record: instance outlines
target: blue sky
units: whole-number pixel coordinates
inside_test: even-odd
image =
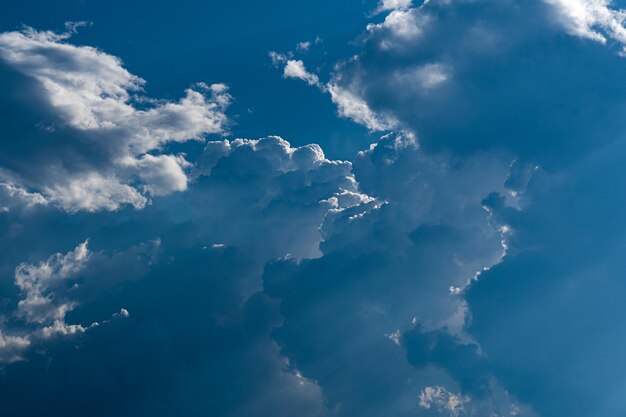
[[[622,417],[626,412],[624,293],[626,122],[626,3],[606,0],[380,0],[344,2],[58,1],[28,1],[0,6],[0,407],[2,416],[38,416],[411,417]]]

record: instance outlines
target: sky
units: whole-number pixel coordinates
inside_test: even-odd
[[[211,1],[26,0],[0,4],[0,416],[207,417],[620,417],[626,415],[626,306],[625,300],[626,200],[626,2],[606,0],[495,0]]]

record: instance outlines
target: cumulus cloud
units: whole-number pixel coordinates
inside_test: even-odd
[[[313,257],[319,254],[318,246],[321,239],[319,228],[328,210],[358,204],[358,198],[351,198],[347,195],[361,196],[360,190],[352,172],[352,163],[345,161],[328,160],[319,146],[312,144],[296,148],[280,137],[269,137],[258,140],[237,139],[232,141],[209,142],[194,169],[195,181],[187,197],[194,216],[201,228],[217,242],[228,245],[254,247],[258,255],[264,258],[281,257],[288,253],[296,257]],[[271,242],[267,242],[267,236],[273,236]]]
[[[31,193],[39,193],[48,201],[69,211],[115,210],[124,205],[143,208],[152,196],[159,196],[186,189],[188,164],[183,155],[161,154],[166,143],[203,139],[205,135],[223,133],[227,122],[224,112],[230,101],[226,86],[219,84],[208,86],[202,83],[188,89],[179,101],[159,101],[140,97],[144,81],[124,68],[120,59],[92,47],[76,46],[66,42],[71,33],[58,34],[27,29],[22,32],[6,32],[0,35],[0,59],[7,84],[3,99],[4,106],[11,107],[4,115],[3,135],[10,136],[19,131],[23,138],[21,144],[3,144],[4,157],[0,167],[0,179],[6,184],[19,187]],[[21,153],[30,152],[31,164],[21,160]],[[19,112],[21,121],[11,121],[11,115]]]
[[[419,7],[392,9],[382,22],[369,25],[361,52],[336,65],[326,86],[340,113],[373,130],[397,129],[415,133],[415,142],[388,138],[355,158],[353,169],[362,191],[375,199],[327,215],[322,229],[321,258],[297,263],[287,260],[272,264],[265,272],[265,292],[280,300],[284,323],[274,334],[284,353],[302,374],[316,381],[339,415],[377,415],[376,404],[384,404],[397,415],[416,412],[403,401],[421,396],[431,415],[590,415],[620,415],[619,389],[594,389],[572,374],[597,381],[601,369],[609,369],[622,345],[608,350],[607,358],[595,359],[605,341],[583,343],[580,336],[589,332],[601,339],[620,324],[613,322],[591,332],[571,322],[593,324],[592,311],[600,309],[604,317],[617,308],[604,289],[621,287],[613,281],[622,263],[608,255],[621,247],[621,220],[608,227],[601,220],[581,229],[585,216],[600,219],[614,218],[612,196],[624,195],[616,184],[620,137],[624,128],[622,100],[626,93],[618,80],[624,69],[623,59],[608,48],[575,37],[619,41],[622,15],[607,2],[570,3],[528,2],[522,8],[512,2],[467,2],[431,1]],[[465,171],[457,177],[454,168],[472,161],[484,169],[488,160],[501,168],[488,185],[477,171]],[[563,26],[566,11],[585,11],[584,19]],[[412,369],[392,349],[395,345],[405,349]],[[372,380],[392,388],[371,394]],[[601,288],[592,289],[592,277],[602,277]],[[590,232],[610,229],[615,239]],[[454,253],[445,266],[434,262]],[[611,174],[606,172],[607,157],[612,154]],[[592,233],[581,243],[576,235]],[[366,370],[350,363],[368,363]],[[490,216],[492,226],[485,226],[485,215]],[[577,340],[580,345],[572,349],[569,340]],[[332,367],[337,363],[346,364],[340,371]],[[425,375],[433,367],[442,372]],[[584,292],[601,294],[585,298]],[[398,179],[410,179],[406,187]],[[468,206],[478,210],[470,216]]]
[[[315,259],[297,261],[286,259],[274,262],[265,268],[264,291],[279,300],[284,321],[275,332],[275,338],[292,365],[305,376],[317,382],[331,406],[341,416],[372,416],[388,413],[399,416],[414,415],[420,410],[418,398],[425,386],[444,386],[456,390],[472,390],[483,396],[476,401],[476,410],[500,410],[516,403],[512,400],[501,400],[506,404],[499,408],[491,405],[501,396],[486,383],[483,391],[478,384],[487,371],[474,363],[480,363],[479,353],[464,330],[467,308],[462,296],[450,293],[450,286],[465,287],[479,270],[497,263],[503,253],[499,233],[491,227],[481,203],[488,190],[501,189],[508,166],[507,159],[490,155],[454,164],[447,154],[425,155],[412,137],[388,135],[368,150],[358,154],[353,163],[353,170],[362,192],[377,198],[363,199],[360,204],[330,211],[322,228],[321,256]],[[417,353],[433,348],[432,339],[406,338],[415,326],[417,334],[438,330],[450,340],[445,347],[427,355]],[[451,366],[446,357],[459,366]]]
[[[612,7],[614,3],[612,0],[543,0],[553,7],[559,20],[570,34],[603,43],[606,43],[608,38],[617,42],[623,46],[626,42],[626,28],[623,26],[626,19],[626,11],[622,9],[616,9]]]
[[[15,207],[20,208],[27,208],[39,205],[46,205],[47,201],[44,196],[38,193],[32,193],[16,185],[8,183],[0,183],[0,211],[8,211]]]
[[[84,303],[98,297],[102,291],[114,287],[120,282],[128,279],[124,273],[139,277],[145,272],[145,268],[156,256],[161,242],[157,240],[144,244],[136,245],[126,250],[108,255],[100,252],[89,251],[87,240],[65,254],[57,253],[38,263],[22,262],[14,270],[14,284],[19,292],[16,308],[7,314],[9,320],[1,326],[0,361],[7,363],[22,359],[28,348],[35,346],[45,346],[47,340],[59,336],[69,336],[81,334],[102,324],[108,324],[112,319],[129,317],[129,312],[124,308],[112,307],[117,313],[106,312],[110,319],[71,324],[67,322],[67,316]],[[112,276],[102,277],[102,273],[110,273]]]
[[[412,4],[412,0],[381,0],[376,10],[379,13],[384,11],[393,10],[405,10],[410,8]]]
[[[288,60],[284,68],[284,73],[283,73],[286,78],[295,78],[300,79],[306,82],[310,85],[316,86],[320,86],[320,82],[318,76],[314,74],[307,71],[302,60]]]
[[[597,143],[606,143],[611,135],[599,134],[607,129],[617,133],[624,127],[621,102],[624,92],[619,83],[605,82],[625,70],[623,60],[609,49],[593,44],[584,44],[574,37],[564,37],[561,21],[555,23],[554,17],[564,14],[583,17],[574,21],[581,34],[596,29],[615,41],[621,30],[622,13],[607,2],[560,2],[530,1],[521,6],[507,1],[432,1],[409,7],[389,7],[382,21],[369,24],[362,40],[362,50],[333,66],[327,88],[339,113],[372,130],[400,130],[413,132],[426,151],[449,150],[458,154],[503,148],[532,161],[551,164],[557,157],[562,161],[578,157]]]
[[[329,208],[354,204],[367,198],[359,195],[350,173],[350,163],[327,160],[318,145],[295,148],[279,138],[208,143],[196,180],[185,194],[165,197],[141,212],[55,214],[67,222],[77,217],[97,219],[75,225],[80,234],[94,228],[96,237],[89,241],[89,247],[113,240],[113,248],[123,247],[146,234],[163,234],[164,240],[114,251],[91,250],[85,242],[70,251],[18,266],[24,289],[17,294],[18,300],[44,298],[46,309],[30,311],[42,320],[62,305],[71,304],[62,327],[45,319],[45,324],[7,322],[0,351],[7,368],[0,379],[0,398],[6,405],[6,415],[38,415],[44,403],[48,412],[83,414],[97,406],[97,416],[159,414],[172,408],[186,414],[219,412],[228,416],[267,415],[320,417],[326,415],[324,401],[315,382],[299,374],[280,353],[270,334],[280,320],[276,302],[256,291],[265,260],[279,253],[301,254],[319,243],[319,226]],[[207,194],[209,204],[195,206],[199,217],[172,223],[169,212],[163,214],[154,210],[179,211],[178,199],[193,194]],[[6,213],[6,216],[27,216],[35,224],[37,213],[50,209],[43,207],[32,212]],[[88,326],[92,318],[118,311],[111,320]],[[71,336],[60,333],[72,325],[87,329]],[[42,238],[53,232],[34,226]],[[26,224],[21,232],[28,233],[31,226]],[[6,363],[22,359],[18,366]],[[58,400],[44,402],[51,395]]]
[[[47,260],[37,265],[22,263],[15,270],[15,283],[23,294],[23,299],[18,302],[18,314],[28,322],[41,323],[64,321],[66,313],[74,307],[71,301],[60,299],[55,294],[55,289],[66,285],[65,280],[76,277],[84,267],[89,257],[89,252],[87,248],[87,240],[77,246],[74,250],[64,255],[60,254],[55,254]]]
[[[368,25],[367,30],[371,33],[382,33],[391,35],[395,40],[410,41],[419,37],[423,31],[423,27],[429,23],[430,16],[419,12],[419,9],[412,9],[407,7],[399,9],[394,8],[385,18],[382,23]],[[381,42],[381,48],[388,49],[394,47],[393,42],[387,40]]]

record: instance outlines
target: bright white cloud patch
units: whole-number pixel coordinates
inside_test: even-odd
[[[411,7],[412,3],[412,0],[381,0],[377,9],[377,12],[381,12],[391,10],[405,10]]]
[[[340,86],[334,83],[329,83],[328,88],[332,101],[336,104],[339,115],[343,117],[349,118],[373,131],[383,131],[392,129],[397,127],[397,121],[392,117],[388,116],[384,116],[373,111],[369,106],[366,101],[355,92]]]
[[[622,45],[626,45],[626,28],[623,26],[626,19],[626,11],[622,9],[616,9],[611,7],[615,3],[611,0],[544,0],[547,4],[553,6],[558,15],[559,19],[569,33],[573,35],[594,40],[603,43],[607,43],[607,38],[616,41]]]
[[[284,68],[284,76],[287,78],[295,78],[300,79],[308,83],[309,85],[320,86],[320,84],[318,76],[314,74],[307,71],[302,60],[288,60]]]
[[[367,29],[370,33],[374,34],[381,31],[389,33],[395,40],[406,41],[414,40],[422,34],[424,28],[430,20],[429,16],[420,12],[419,9],[394,9],[387,15],[382,23],[368,25]],[[396,45],[393,40],[386,40],[380,43],[383,49],[388,49],[392,48]]]
[[[186,169],[188,164],[182,155],[159,154],[166,143],[203,139],[205,135],[223,133],[228,120],[224,112],[231,99],[224,84],[208,85],[201,83],[187,90],[184,97],[177,101],[160,101],[140,97],[144,81],[124,68],[120,59],[89,46],[77,46],[64,42],[70,35],[28,29],[22,32],[9,32],[0,34],[0,61],[12,71],[32,80],[29,89],[34,90],[45,109],[43,113],[33,109],[35,119],[39,118],[34,134],[43,143],[50,143],[51,150],[42,145],[33,152],[48,152],[47,161],[58,159],[58,164],[48,162],[47,166],[32,166],[0,170],[0,179],[28,190],[39,192],[48,200],[70,211],[85,210],[114,210],[125,204],[141,209],[151,197],[187,189]],[[86,154],[88,148],[98,149],[90,154]],[[79,159],[81,164],[72,164]]]

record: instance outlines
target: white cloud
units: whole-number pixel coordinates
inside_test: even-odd
[[[306,82],[310,85],[319,87],[321,85],[318,76],[315,74],[308,72],[305,67],[303,61],[299,60],[288,60],[284,68],[283,76],[287,78],[295,78],[300,79]]]
[[[377,14],[384,11],[395,10],[405,10],[409,9],[412,5],[412,0],[380,0],[379,4],[376,10]]]
[[[626,44],[626,28],[623,26],[626,19],[626,11],[622,9],[614,9],[610,7],[615,3],[611,0],[543,0],[548,4],[552,6],[556,12],[560,21],[568,32],[573,35],[589,39],[603,43],[607,43],[607,37],[619,43],[623,46]]]
[[[320,146],[313,144],[294,148],[285,140],[279,137],[272,136],[257,140],[239,139],[207,143],[204,153],[198,160],[194,172],[195,179],[187,193],[180,197],[189,200],[200,234],[205,235],[209,243],[217,243],[226,247],[250,248],[258,259],[268,259],[281,257],[288,253],[297,258],[319,256],[319,244],[322,238],[319,229],[329,211],[359,204],[368,197],[360,193],[358,185],[351,171],[353,165],[348,161],[331,160],[326,157]]]
[[[440,411],[445,411],[450,417],[456,417],[465,412],[464,405],[470,401],[469,397],[464,395],[451,393],[443,387],[439,386],[429,387],[431,386],[425,388],[420,394],[419,399],[419,403],[422,408],[429,409],[433,406]]]
[[[30,347],[34,340],[48,338],[58,334],[67,335],[85,332],[86,328],[77,324],[69,324],[65,323],[65,315],[78,305],[75,300],[65,297],[63,293],[72,291],[67,289],[69,279],[76,278],[85,267],[89,259],[90,254],[85,241],[66,254],[55,254],[39,264],[22,263],[15,269],[15,284],[20,290],[22,298],[19,302],[15,314],[20,320],[32,326],[25,326],[14,335],[5,335],[0,328],[0,363],[8,363],[21,360],[23,352]]]
[[[42,143],[53,142],[53,149],[46,149],[43,145],[34,151],[42,153],[45,164],[1,171],[19,188],[40,193],[48,200],[69,211],[84,210],[114,210],[127,203],[138,209],[144,207],[150,196],[162,195],[186,189],[186,169],[188,165],[183,156],[157,155],[167,143],[203,139],[205,135],[223,133],[228,120],[224,112],[231,99],[224,84],[207,85],[202,82],[185,91],[185,96],[177,101],[162,101],[140,97],[144,81],[124,68],[120,59],[89,46],[75,46],[64,42],[76,28],[71,26],[66,33],[38,32],[30,28],[22,32],[8,32],[0,34],[0,60],[13,70],[35,81],[34,88],[53,116],[36,127],[36,134],[43,137]],[[92,155],[83,155],[89,148],[100,149]],[[64,161],[70,159],[72,163],[53,163],[54,158]],[[35,117],[46,118],[34,108]],[[77,160],[81,160],[81,165],[69,168]],[[137,186],[136,178],[144,182]],[[55,139],[45,141],[48,136]]]
[[[187,176],[184,169],[192,166],[180,155],[153,155],[147,154],[138,159],[130,158],[124,161],[130,169],[136,170],[144,185],[145,190],[151,195],[155,196],[164,195],[178,191],[185,191],[187,188]]]
[[[109,256],[89,250],[87,240],[79,244],[67,253],[55,253],[39,263],[21,262],[15,269],[14,282],[20,293],[20,298],[15,309],[10,315],[15,319],[10,321],[0,320],[0,363],[9,363],[22,359],[22,354],[33,345],[43,343],[50,338],[58,336],[69,336],[82,333],[116,319],[129,317],[129,312],[123,308],[111,315],[109,319],[93,322],[89,324],[67,323],[66,316],[78,306],[92,299],[103,291],[117,284],[121,280],[140,277],[146,270],[145,265],[151,264],[160,246],[160,239],[150,242],[134,246],[123,252],[119,252]],[[107,280],[102,279],[103,274]],[[6,322],[10,324],[5,328]]]
[[[342,117],[349,118],[373,131],[383,131],[393,129],[397,127],[397,121],[392,117],[379,114],[371,109],[367,102],[361,98],[358,92],[347,88],[341,87],[336,80],[323,84],[317,75],[309,72],[307,70],[303,61],[291,59],[293,53],[282,54],[272,51],[268,53],[272,61],[273,65],[277,67],[283,66],[283,76],[286,78],[293,78],[303,80],[309,85],[317,87],[324,93],[329,93],[333,102],[337,107],[338,114]],[[437,82],[433,77],[432,81]]]
[[[13,208],[18,208],[23,207],[27,208],[39,205],[46,205],[47,203],[46,199],[40,193],[31,193],[20,187],[10,183],[0,182],[0,212],[5,212],[9,211]]]
[[[393,118],[389,116],[383,116],[373,111],[369,106],[366,101],[353,91],[342,87],[334,83],[329,83],[327,87],[333,101],[336,105],[340,116],[349,118],[373,131],[382,131],[394,129],[398,126],[397,121]]]
[[[20,336],[12,336],[4,335],[0,330],[0,363],[10,363],[22,360],[22,354],[30,345],[30,340],[28,337]]]
[[[385,50],[395,46],[395,42],[399,40],[405,41],[409,41],[413,40],[421,35],[424,27],[429,23],[430,17],[419,9],[412,9],[401,9],[393,10],[387,15],[382,23],[368,25],[367,30],[371,33],[375,33],[381,31],[387,31],[395,40],[382,40],[381,45]]]
[[[58,253],[37,265],[25,263],[20,264],[15,271],[15,284],[22,292],[23,298],[18,304],[18,315],[28,322],[40,324],[44,323],[63,322],[67,313],[73,309],[76,304],[72,301],[60,299],[54,295],[56,289],[66,284],[66,280],[76,277],[85,267],[89,259],[88,241],[84,241],[73,250],[64,255]]]
[[[116,210],[127,204],[139,209],[144,208],[148,200],[134,187],[123,183],[115,176],[105,177],[95,172],[84,173],[80,178],[60,178],[56,183],[42,186],[42,191],[49,200],[59,205],[67,212],[109,210]]]

